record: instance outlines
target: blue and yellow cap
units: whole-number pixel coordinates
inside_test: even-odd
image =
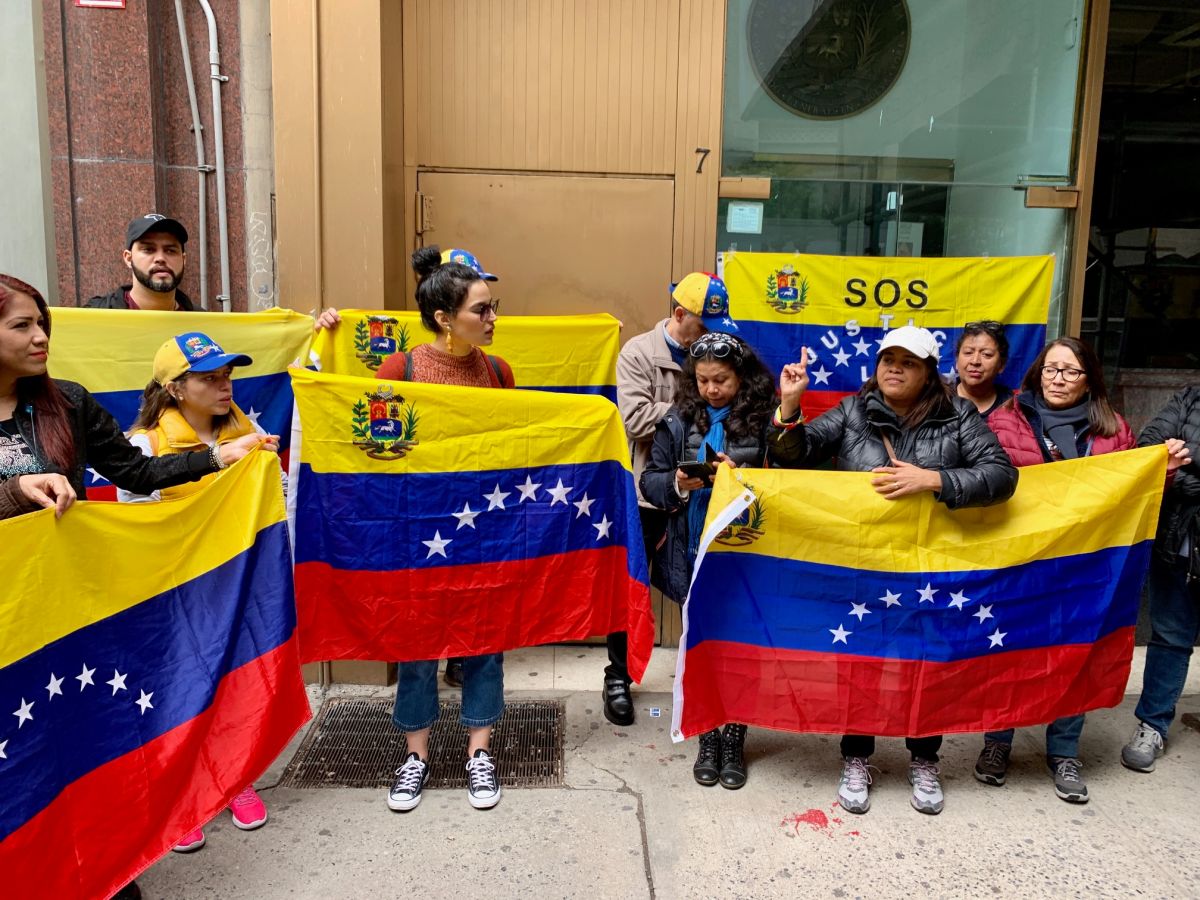
[[[153,379],[162,386],[190,372],[210,372],[226,366],[246,366],[253,362],[248,355],[227,353],[208,336],[198,331],[181,334],[167,340],[155,354],[153,365]]]
[[[729,294],[724,281],[713,273],[694,272],[687,275],[676,284],[672,285],[671,296],[673,300],[686,310],[700,317],[708,328],[726,332],[739,330],[729,315]]]
[[[484,281],[498,281],[498,276],[488,272],[484,269],[478,259],[471,253],[463,249],[450,249],[442,252],[441,257],[441,263],[455,263],[467,266],[475,271]]]

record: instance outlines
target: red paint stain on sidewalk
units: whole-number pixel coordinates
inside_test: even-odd
[[[840,817],[830,815],[821,809],[811,808],[803,812],[790,814],[781,821],[780,826],[796,835],[801,834],[801,827],[806,825],[812,833],[820,833],[831,839],[841,832],[843,821]],[[836,802],[829,807],[832,814],[839,807]],[[851,836],[861,836],[858,830],[845,833]]]

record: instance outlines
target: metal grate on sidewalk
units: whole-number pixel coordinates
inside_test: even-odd
[[[299,788],[341,787],[385,788],[391,785],[395,772],[408,752],[405,735],[392,725],[392,700],[359,698],[331,698],[323,703],[305,739],[284,772],[280,785]],[[563,705],[560,701],[509,702],[501,719],[494,727],[490,746],[503,787],[551,787],[563,784]],[[430,788],[457,788],[466,786],[467,733],[459,721],[461,703],[443,701],[430,738]]]

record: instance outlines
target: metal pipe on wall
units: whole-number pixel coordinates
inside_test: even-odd
[[[182,0],[175,0],[175,4],[184,70],[192,119],[197,160],[198,182],[198,215],[197,228],[199,240],[199,300],[201,308],[207,310],[208,306],[207,247],[207,177],[214,169],[205,163],[205,152],[198,103],[190,57],[190,46],[187,33]]]
[[[210,74],[212,90],[215,168],[216,172],[221,291],[217,298],[221,302],[224,312],[231,311],[227,209],[223,133],[223,123],[221,103],[221,85],[229,78],[221,74],[218,36],[215,16],[208,0],[198,0],[205,13],[208,27]]]

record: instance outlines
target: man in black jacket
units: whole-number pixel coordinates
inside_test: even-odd
[[[127,227],[123,261],[133,274],[133,283],[119,286],[109,293],[92,297],[85,305],[89,308],[193,311],[195,307],[189,297],[178,288],[186,266],[186,244],[189,236],[183,225],[176,220],[156,213],[149,213],[132,220]]]
[[[1150,568],[1148,591],[1152,636],[1147,649],[1142,693],[1135,711],[1139,723],[1133,737],[1122,749],[1122,763],[1133,771],[1152,772],[1157,758],[1163,755],[1166,736],[1186,680],[1190,657],[1200,632],[1200,476],[1195,460],[1200,458],[1200,385],[1178,392],[1140,434],[1138,444],[1143,447],[1159,444],[1172,437],[1184,440],[1192,460],[1180,467],[1165,493]]]

